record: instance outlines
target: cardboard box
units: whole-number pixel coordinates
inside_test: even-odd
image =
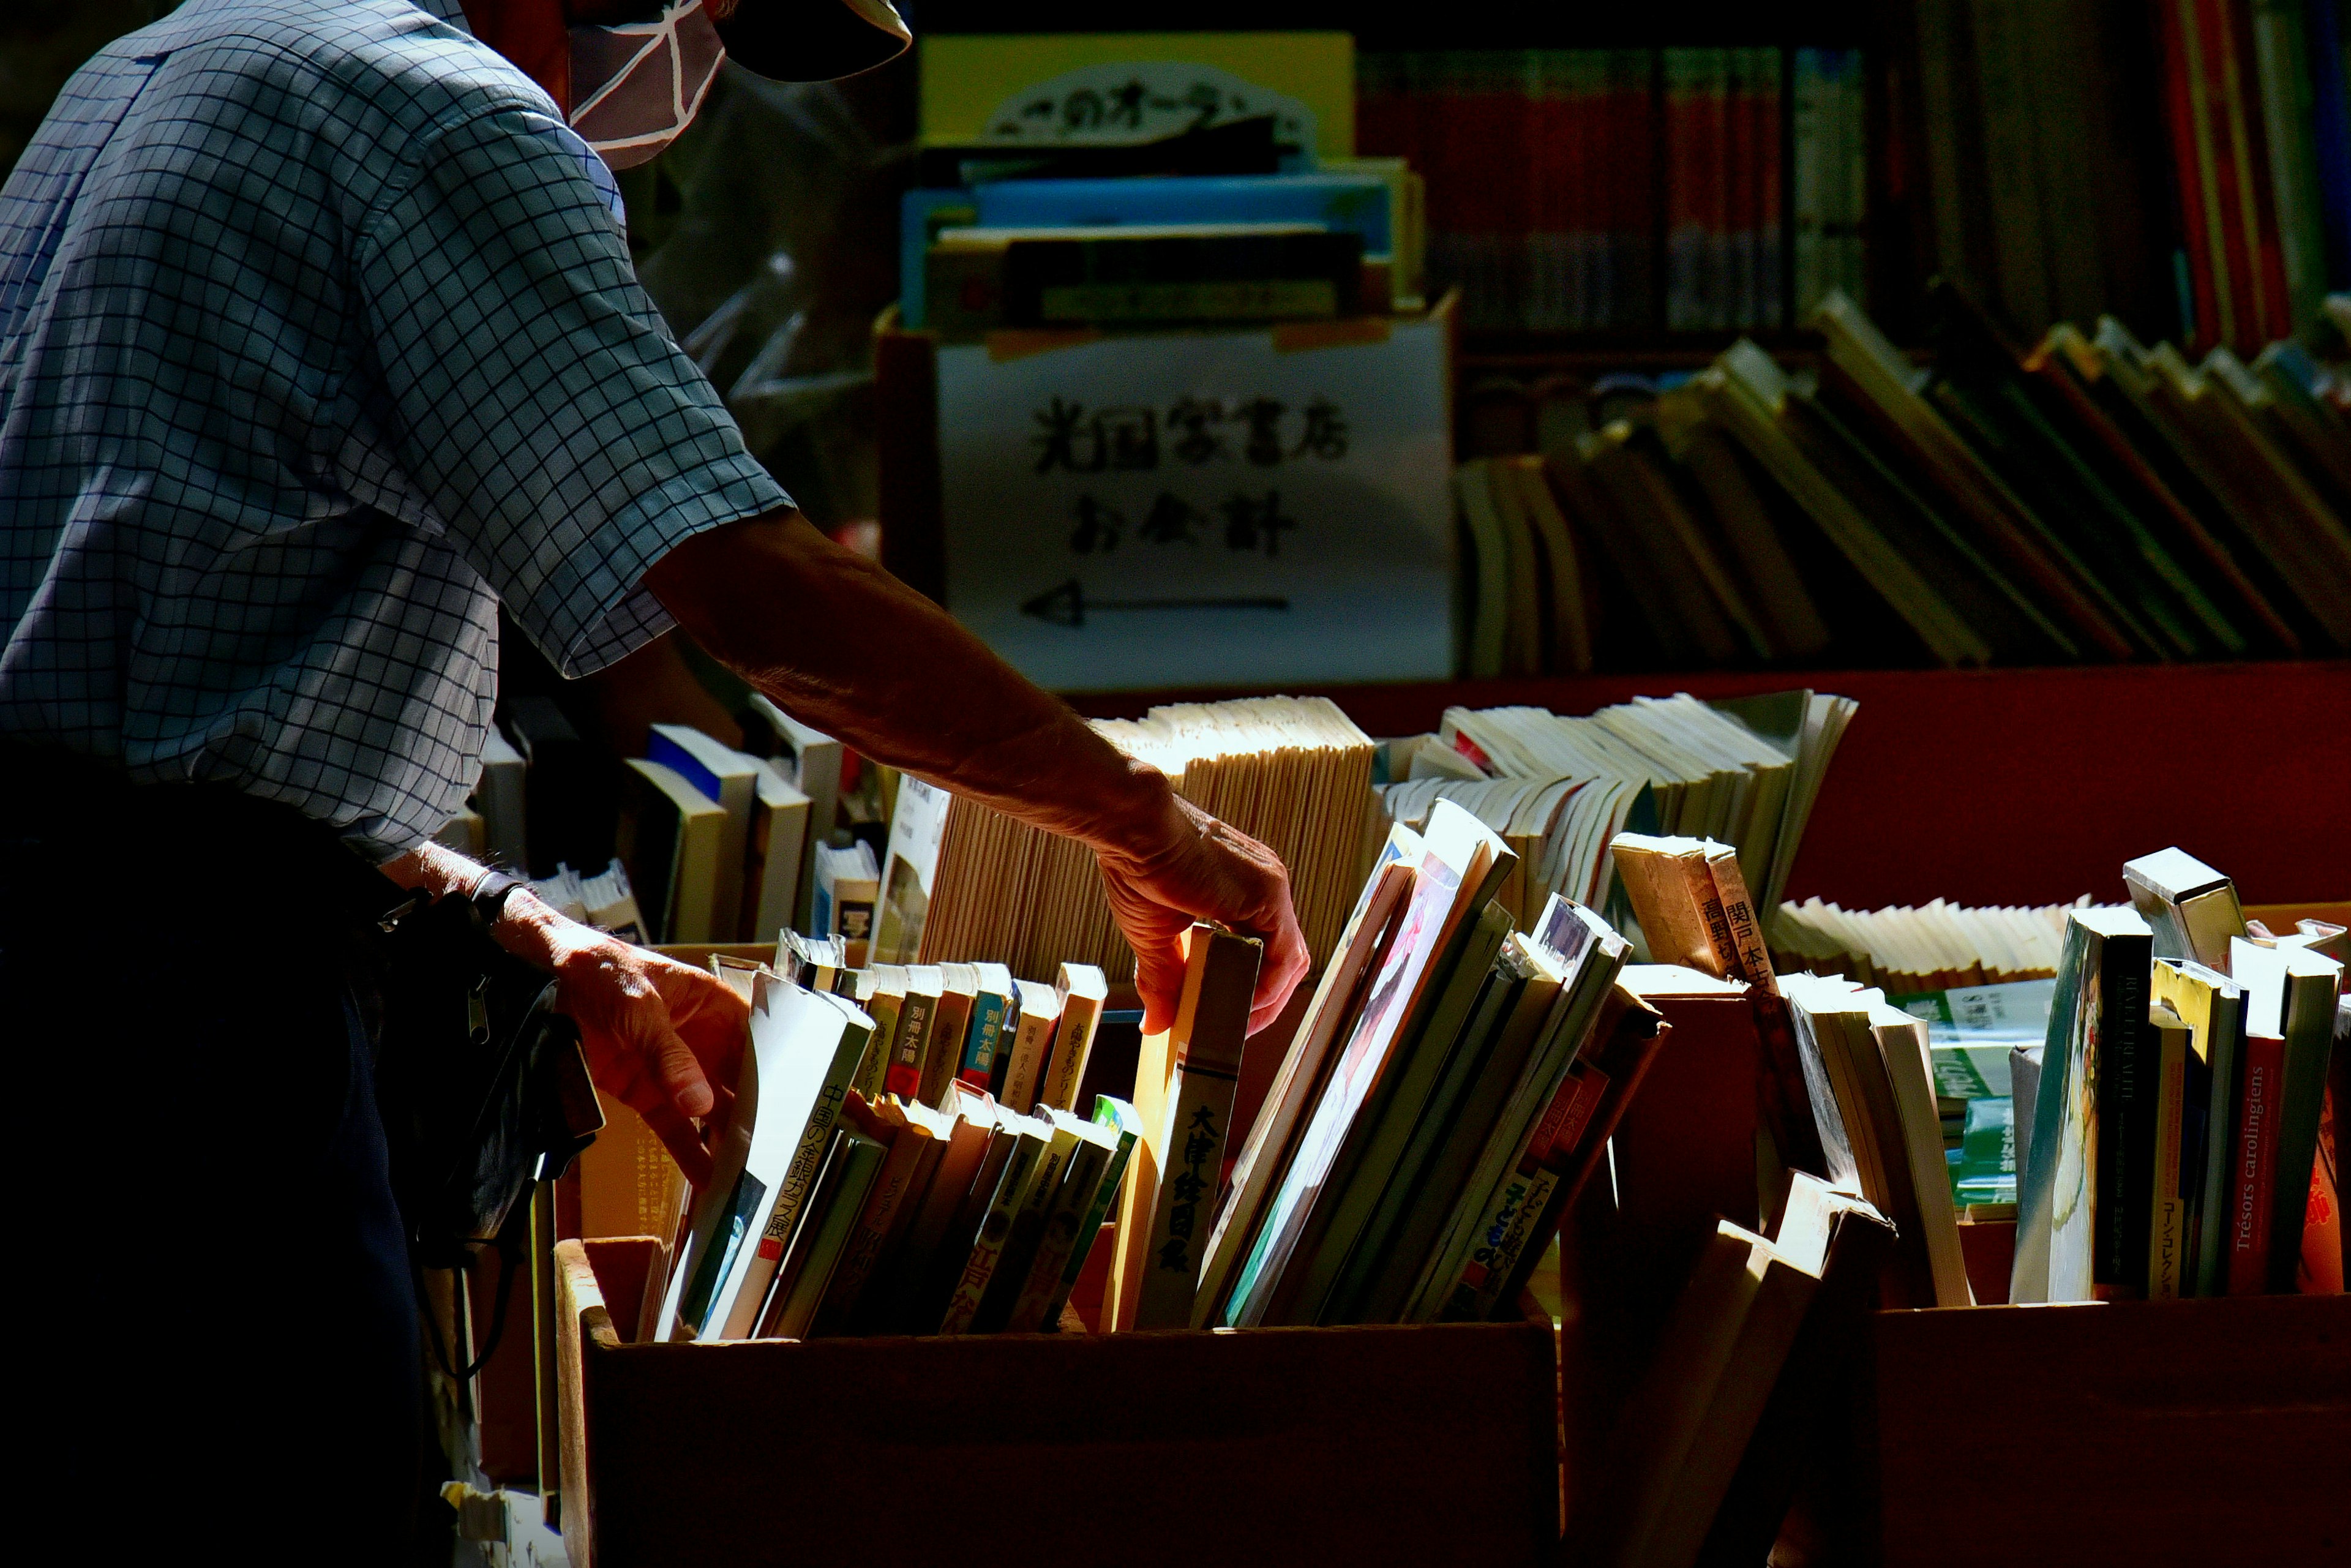
[[[2351,1424],[2351,1297],[2271,1296],[2155,1302],[2085,1303],[1879,1312],[1875,1319],[1876,1450],[1885,1568],[1976,1568],[1991,1563],[2214,1564],[2342,1562],[2351,1548],[2343,1457]]]
[[[574,1568],[633,1568],[653,1563],[1120,1563],[1123,1568],[1316,1563],[1523,1564],[1549,1559],[1558,1535],[1553,1335],[1545,1323],[656,1344],[622,1343],[604,1303],[640,1301],[651,1240],[564,1241],[559,1248],[564,1538]]]

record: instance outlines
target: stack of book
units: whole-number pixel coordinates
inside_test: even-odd
[[[1429,175],[1429,267],[1440,282],[1463,288],[1465,325],[1535,330],[1783,329],[1834,287],[1860,292],[1865,170],[1862,60],[1858,50],[1679,47],[1664,49],[1459,51],[1364,54],[1359,65],[1358,141],[1365,150],[1401,157]],[[1496,147],[1514,149],[1507,171],[1495,164]]]
[[[1615,416],[1596,429],[1562,429],[1541,455],[1475,459],[1457,478],[1469,601],[1463,667],[1470,676],[1752,664],[1969,664],[2324,654],[2351,646],[2351,386],[2290,341],[2273,342],[2249,365],[2220,347],[2193,365],[2168,343],[2147,347],[2110,317],[2089,334],[2061,322],[2029,353],[2017,351],[1968,298],[1942,287],[1933,359],[1915,365],[1843,294],[1832,294],[1810,319],[1826,344],[1817,364],[1788,368],[1746,340],[1687,379],[1658,378],[1636,397],[1619,385]]]
[[[2351,1056],[2351,1009],[2343,1006],[2344,929],[2310,920],[2294,934],[2272,935],[2246,924],[2229,879],[2175,848],[2126,864],[2132,906],[2070,912],[2046,1038],[2028,1084],[2016,1084],[2014,1114],[2025,1142],[2011,1299],[2019,1301],[2151,1299],[2343,1289],[2333,1137],[2321,1138]]]
[[[1656,1046],[1656,1016],[1616,985],[1627,944],[1587,908],[1554,896],[1533,932],[1520,934],[1497,894],[1515,869],[1516,853],[1464,810],[1438,800],[1424,834],[1394,827],[1237,1158],[1222,1206],[1182,1277],[1146,1295],[1144,1321],[1230,1326],[1436,1321],[1510,1311],[1567,1203],[1586,1178]]]
[[[711,1179],[661,1228],[675,1238],[649,1281],[636,1336],[664,1340],[1053,1330],[1119,1192],[1140,1125],[1125,1102],[1098,1096],[1090,1119],[1071,1110],[1104,996],[1099,974],[1072,967],[1057,989],[1015,982],[998,966],[953,966],[888,973],[846,967],[841,943],[787,936],[773,966],[714,960],[714,967],[750,1002],[749,1034]]]
[[[1528,926],[1552,892],[1596,907],[1612,907],[1610,841],[1623,831],[1716,835],[1737,847],[1766,916],[1776,907],[1830,761],[1858,705],[1845,697],[1798,690],[1704,703],[1685,694],[1667,698],[1639,697],[1580,718],[1536,708],[1448,709],[1437,735],[1384,743],[1382,797],[1392,820],[1418,828],[1437,799],[1454,800],[1510,842],[1521,864],[1502,895]]]
[[[2072,904],[2043,906],[1966,907],[1938,899],[1924,905],[1848,911],[1816,897],[1777,907],[1768,936],[1776,960],[1783,967],[1848,977],[1900,994],[2047,979],[2055,974],[2068,915],[2091,904],[2087,894]]]
[[[1288,867],[1301,929],[1318,963],[1332,951],[1370,830],[1373,743],[1335,705],[1323,698],[1271,697],[1153,708],[1143,720],[1096,720],[1095,729],[1122,749],[1163,769],[1186,799],[1270,846]],[[1090,850],[958,797],[948,805],[920,942],[921,953],[1001,962],[1020,976],[1042,976],[1068,958],[1098,965],[1115,979],[1132,975],[1133,955],[1114,925]]]
[[[952,87],[927,87],[918,187],[904,195],[901,211],[901,321],[964,341],[1000,329],[1141,329],[1194,326],[1251,326],[1415,311],[1422,307],[1421,183],[1402,157],[1356,158],[1283,105],[1352,95],[1351,49],[1311,47],[1258,50],[1259,81],[1218,87],[1204,64],[1157,61],[1153,48],[1139,48],[1107,91],[1074,78],[1121,55],[1115,42],[1077,36],[926,39],[925,68],[956,72]],[[969,104],[1001,97],[1007,109],[956,135]],[[1217,35],[1195,35],[1186,44],[1199,63],[1228,52]],[[1031,76],[1057,56],[1076,70]],[[1164,71],[1188,91],[1149,79]]]

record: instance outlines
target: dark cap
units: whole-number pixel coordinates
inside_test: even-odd
[[[731,59],[754,74],[779,82],[827,80],[857,74],[893,58],[912,42],[909,29],[888,0],[738,0],[725,19],[715,23]]]

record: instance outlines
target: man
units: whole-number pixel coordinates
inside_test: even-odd
[[[415,1396],[411,1287],[342,948],[351,923],[284,846],[340,837],[403,885],[471,896],[483,869],[427,841],[473,781],[495,698],[499,604],[565,674],[600,671],[679,625],[756,686],[864,753],[1092,845],[1138,963],[1149,1028],[1170,1016],[1179,931],[1197,915],[1268,939],[1254,1023],[1270,1021],[1307,965],[1281,866],[1263,847],[1197,812],[885,572],[823,540],[745,450],[729,416],[635,284],[609,168],[653,155],[699,102],[724,41],[752,68],[804,78],[861,68],[904,47],[905,31],[883,0],[745,0],[737,6],[507,0],[192,0],[103,51],[70,82],[0,196],[0,961],[21,1103],[15,1189],[43,1222],[28,1328],[75,1333],[80,1352],[36,1370],[36,1426],[57,1434],[64,1489],[44,1511],[121,1531],[120,1496],[190,1539],[350,1559],[397,1538]],[[644,1114],[692,1176],[708,1170],[696,1126],[730,1075],[744,1010],[709,977],[578,926],[519,890],[498,904],[496,939],[554,975],[601,1085]]]

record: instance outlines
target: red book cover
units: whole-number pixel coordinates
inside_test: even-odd
[[[2261,318],[2255,265],[2256,239],[2252,221],[2242,130],[2245,119],[2228,65],[2232,57],[2224,0],[2194,0],[2197,26],[2194,46],[2200,68],[2191,92],[2200,84],[2210,151],[2213,189],[2224,275],[2220,282],[2229,298],[2220,324],[2222,340],[2238,349],[2257,333]]]
[[[2282,1037],[2252,1033],[2244,1042],[2243,1082],[2231,1163],[2228,1294],[2264,1294],[2269,1249],[2265,1217],[2270,1213],[2277,1157],[2278,1118],[2281,1113],[2284,1048]]]
[[[2199,160],[2197,120],[2191,91],[2191,68],[2179,12],[2193,0],[2163,0],[2157,7],[2161,37],[2165,119],[2171,143],[2173,167],[2180,203],[2181,243],[2188,263],[2194,320],[2189,325],[2189,334],[2197,348],[2209,347],[2220,338],[2221,304],[2215,292],[2213,217]]]
[[[2337,1106],[2331,1083],[2324,1092],[2323,1109],[2305,1217],[2297,1286],[2301,1294],[2341,1294],[2345,1292]]]

